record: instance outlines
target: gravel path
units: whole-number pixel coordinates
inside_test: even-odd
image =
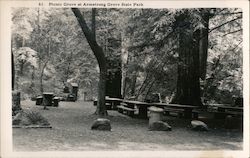
[[[75,102],[60,102],[58,108],[54,107],[49,107],[49,110],[43,110],[41,106],[35,106],[35,102],[31,101],[23,101],[21,105],[25,108],[37,109],[42,115],[48,119],[52,126],[52,129],[25,129],[13,128],[13,151],[76,151],[117,150],[181,150],[242,150],[242,143],[243,139],[242,132],[235,130],[231,131],[218,128],[213,128],[207,132],[196,132],[189,129],[190,120],[179,119],[174,117],[167,117],[166,120],[172,127],[172,131],[165,132],[161,131],[148,131],[148,121],[144,120],[127,117],[115,111],[108,111],[109,115],[108,117],[111,121],[112,131],[93,131],[89,129],[97,116],[93,115],[95,108],[91,102],[85,102],[81,101]]]

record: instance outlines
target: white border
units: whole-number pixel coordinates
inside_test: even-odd
[[[6,157],[57,157],[238,157],[249,157],[249,81],[249,7],[249,1],[130,1],[126,0],[124,1],[84,1],[84,2],[97,3],[142,3],[144,7],[132,7],[135,8],[197,8],[199,7],[204,8],[239,7],[243,9],[243,80],[244,112],[244,132],[243,136],[244,142],[243,151],[225,151],[221,150],[217,151],[145,151],[98,151],[92,152],[88,151],[82,152],[12,152],[12,141],[11,114],[11,66],[10,48],[11,35],[10,28],[11,21],[10,8],[13,7],[39,7],[39,3],[43,2],[43,7],[49,7],[48,2],[52,2],[65,3],[63,2],[73,3],[72,1],[0,1],[0,12],[1,24],[0,28],[1,42],[0,48],[1,83],[0,87],[1,105],[1,156]],[[74,3],[84,3],[82,1],[74,1]],[[121,8],[129,8],[127,7],[118,7]],[[62,7],[54,7],[58,9]]]

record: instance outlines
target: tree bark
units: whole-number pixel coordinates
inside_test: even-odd
[[[98,87],[98,102],[96,112],[97,115],[103,116],[107,115],[106,107],[105,104],[106,86],[106,76],[107,72],[105,55],[102,49],[97,43],[95,36],[95,35],[88,27],[84,18],[84,17],[78,8],[72,8],[72,10],[77,19],[80,26],[90,46],[90,47],[94,54],[96,58],[100,69],[100,73]]]
[[[91,27],[93,34],[94,38],[96,39],[96,8],[92,8],[92,18],[91,23],[92,21],[91,26]]]
[[[23,70],[25,62],[24,60],[21,60],[20,65],[20,76],[23,76]]]
[[[209,13],[209,9],[202,9],[201,12],[201,16],[204,22],[204,24],[203,22],[204,28],[201,28],[200,31],[199,49],[199,64],[200,78],[204,80],[206,76],[206,69],[207,59],[208,43],[208,39],[209,23],[209,18],[210,14]]]
[[[43,66],[41,70],[40,77],[40,91],[42,95],[44,90],[43,87],[43,79],[44,71],[46,67],[49,60],[47,60]]]
[[[132,77],[131,90],[131,96],[135,96],[135,92],[137,77],[137,73],[135,72],[133,72]]]
[[[31,79],[31,83],[29,89],[33,92],[34,92],[34,88],[35,84],[34,85],[35,73],[35,68],[36,67],[32,66],[32,70]]]
[[[172,101],[170,102],[174,103],[179,104],[184,104],[200,106],[202,105],[200,97],[200,88],[199,75],[200,77],[199,70],[199,31],[194,32],[192,26],[190,22],[190,17],[186,13],[179,15],[176,19],[175,27],[178,34],[179,41],[178,52],[179,54],[178,69],[177,88],[176,93]]]

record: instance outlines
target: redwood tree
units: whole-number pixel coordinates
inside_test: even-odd
[[[204,9],[200,9],[200,14],[202,21],[203,27],[199,29],[200,33],[199,34],[199,62],[200,60],[199,64],[200,78],[204,80],[206,76],[206,72],[207,66],[206,68],[207,63],[207,59],[208,53],[207,55],[208,49],[208,43],[209,27],[210,9],[206,8],[202,8]]]
[[[185,12],[181,14],[176,17],[176,21],[174,26],[176,30],[178,37],[178,52],[179,56],[178,63],[178,71],[177,86],[176,93],[172,101],[172,103],[183,104],[195,105],[199,106],[202,105],[201,99],[200,96],[200,81],[199,83],[200,76],[199,67],[200,63],[199,56],[199,38],[200,32],[199,30],[195,30],[192,23],[191,22],[191,14],[189,11],[185,11]]]
[[[84,18],[84,16],[80,11],[78,8],[72,8],[72,10],[77,19],[84,34],[90,46],[90,47],[94,54],[97,60],[99,66],[100,72],[98,88],[98,101],[96,113],[101,116],[107,115],[106,106],[105,107],[106,80],[106,74],[107,72],[105,55],[102,48],[99,46],[96,40],[95,31],[95,26],[93,22],[95,21],[95,18],[94,17],[96,12],[94,8],[92,11],[92,30],[88,27]]]

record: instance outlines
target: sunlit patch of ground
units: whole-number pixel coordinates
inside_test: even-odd
[[[148,120],[137,119],[128,117],[121,114],[116,111],[109,111],[108,119],[111,120],[112,131],[93,131],[89,129],[97,116],[93,115],[95,108],[91,102],[85,102],[81,101],[75,102],[60,102],[58,107],[49,107],[49,110],[43,110],[43,107],[39,106],[35,106],[35,102],[29,101],[23,101],[21,107],[35,109],[48,119],[52,126],[52,129],[13,129],[13,147],[14,151],[84,151],[88,150],[92,151],[101,150],[155,150],[215,150],[242,150],[242,132],[239,130],[226,130],[222,128],[211,128],[211,130],[207,132],[196,132],[191,130],[189,126],[191,120],[186,120],[173,117],[167,117],[166,120],[172,127],[172,131],[165,132],[161,131],[148,131]]]

